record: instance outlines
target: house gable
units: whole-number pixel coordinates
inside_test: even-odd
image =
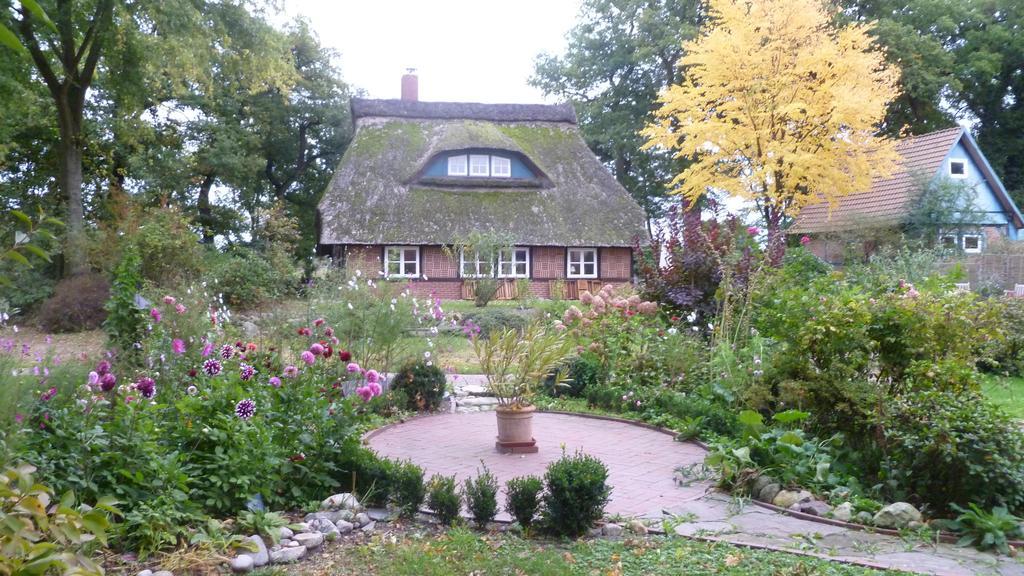
[[[895,147],[902,158],[898,169],[889,177],[873,180],[871,190],[852,194],[840,199],[834,207],[824,202],[808,206],[802,211],[788,231],[792,234],[825,233],[901,224],[911,214],[922,187],[941,178],[948,178],[973,186],[977,194],[976,207],[985,216],[976,224],[980,226],[999,226],[1009,238],[1016,239],[1024,223],[1018,210],[972,138],[965,129],[957,127],[900,140]],[[950,169],[953,162],[962,163],[954,174]]]

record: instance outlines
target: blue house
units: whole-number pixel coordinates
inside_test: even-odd
[[[1024,239],[1024,218],[968,131],[961,126],[902,139],[895,146],[901,158],[898,168],[889,177],[876,179],[869,190],[844,196],[830,211],[827,203],[815,204],[804,208],[787,233],[810,237],[810,250],[826,259],[836,256],[837,247],[828,239],[837,235],[871,228],[898,227],[904,224],[918,205],[924,189],[942,179],[965,185],[974,190],[974,208],[963,212],[971,215],[977,221],[957,222],[956,226],[937,230],[939,243],[969,254],[981,254],[996,238]]]

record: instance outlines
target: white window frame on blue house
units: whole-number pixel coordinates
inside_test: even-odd
[[[420,248],[417,246],[401,246],[392,245],[384,247],[384,273],[386,278],[418,278],[420,275]],[[397,265],[397,272],[391,272],[392,263]],[[412,266],[412,272],[408,272],[410,263]],[[410,253],[414,256],[409,260]]]
[[[961,243],[964,253],[971,254],[978,254],[983,251],[984,243],[984,235],[980,233],[974,233],[970,234],[962,234]],[[976,247],[968,248],[968,239],[977,240]]]
[[[967,179],[969,172],[969,164],[966,158],[950,158],[948,162],[947,169],[949,177],[953,179]],[[954,173],[953,168],[954,164],[962,165],[963,170],[961,175]]]

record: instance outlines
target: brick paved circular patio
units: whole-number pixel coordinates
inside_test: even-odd
[[[629,423],[553,413],[537,413],[534,418],[534,435],[540,449],[536,454],[498,454],[494,447],[496,428],[494,412],[476,412],[426,416],[388,427],[370,435],[367,442],[379,455],[395,459],[409,459],[424,468],[426,477],[433,474],[456,475],[459,480],[474,476],[483,461],[503,485],[512,477],[530,474],[542,476],[547,465],[565,452],[570,454],[578,450],[598,458],[608,466],[612,492],[607,514],[660,517],[663,509],[700,498],[709,486],[699,482],[686,487],[676,486],[673,477],[675,468],[701,462],[705,451],[694,443],[675,441],[670,435]],[[503,505],[503,492],[498,498]]]

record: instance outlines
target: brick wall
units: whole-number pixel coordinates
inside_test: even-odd
[[[565,248],[557,247],[532,247],[531,252],[533,261],[532,268],[532,274],[534,279],[556,279],[565,277],[566,259],[566,253]]]
[[[601,248],[599,251],[600,273],[600,277],[606,279],[623,280],[627,280],[631,278],[631,260],[632,250],[628,248],[622,248],[614,247],[612,248]]]
[[[440,246],[422,246],[420,250],[420,271],[428,280],[417,279],[406,282],[414,295],[421,297],[435,296],[445,299],[460,299],[462,295],[462,281],[458,277],[458,259],[448,256]],[[530,291],[537,298],[551,298],[551,281],[560,279],[569,282],[566,278],[566,250],[561,247],[531,247],[531,274]],[[600,280],[618,286],[629,282],[631,277],[631,248],[599,248]],[[347,268],[351,271],[360,270],[366,278],[379,278],[382,267],[382,245],[351,245],[346,248]]]

